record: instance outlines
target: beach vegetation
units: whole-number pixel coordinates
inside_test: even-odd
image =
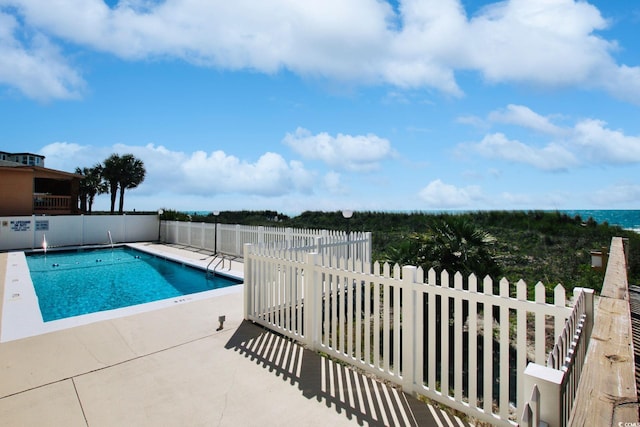
[[[372,232],[372,260],[409,265],[418,265],[426,269],[457,271],[465,274],[473,272],[480,277],[488,275],[497,280],[504,277],[514,284],[522,278],[530,287],[541,281],[550,291],[559,283],[569,291],[576,287],[588,287],[600,292],[605,272],[591,267],[591,250],[608,250],[613,236],[627,239],[629,283],[640,282],[640,234],[605,222],[599,223],[592,218],[573,216],[557,211],[491,211],[430,213],[426,212],[355,212],[351,218],[345,219],[340,211],[329,212],[307,211],[295,217],[271,211],[221,211],[217,217],[211,214],[191,216],[193,221],[256,225]]]

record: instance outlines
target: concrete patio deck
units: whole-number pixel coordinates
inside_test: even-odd
[[[242,305],[242,286],[238,285],[225,295],[179,303],[165,308],[97,322],[26,338],[0,343],[0,424],[10,426],[267,426],[415,425],[424,426],[463,425],[460,420],[399,391],[307,350],[290,340],[243,320]],[[191,259],[200,260],[202,254],[156,244],[154,249]],[[4,298],[7,254],[0,254],[0,297]],[[226,316],[223,330],[218,330],[220,314]]]

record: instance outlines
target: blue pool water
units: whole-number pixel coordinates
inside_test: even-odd
[[[221,288],[238,284],[238,282],[218,276],[206,275],[204,271],[160,258],[126,247],[110,249],[89,250],[31,255],[27,256],[27,261],[44,322],[75,316],[124,307]]]

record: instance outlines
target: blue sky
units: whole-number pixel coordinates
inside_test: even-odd
[[[640,3],[623,1],[517,0],[490,2],[475,0],[353,0],[293,1],[102,0],[0,0],[0,150],[43,153],[47,167],[68,171],[94,165],[114,153],[132,153],[144,162],[148,176],[143,184],[125,195],[125,209],[154,210],[160,207],[181,210],[269,209],[292,214],[308,210],[638,209],[640,187]],[[108,209],[109,195],[99,196],[93,209]]]

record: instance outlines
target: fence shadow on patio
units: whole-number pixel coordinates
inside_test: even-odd
[[[307,399],[315,399],[361,425],[380,426],[421,426],[466,425],[462,421],[433,406],[422,402],[398,389],[386,385],[370,377],[304,348],[291,339],[244,320],[224,348],[233,350],[280,377],[285,381],[298,388]]]

